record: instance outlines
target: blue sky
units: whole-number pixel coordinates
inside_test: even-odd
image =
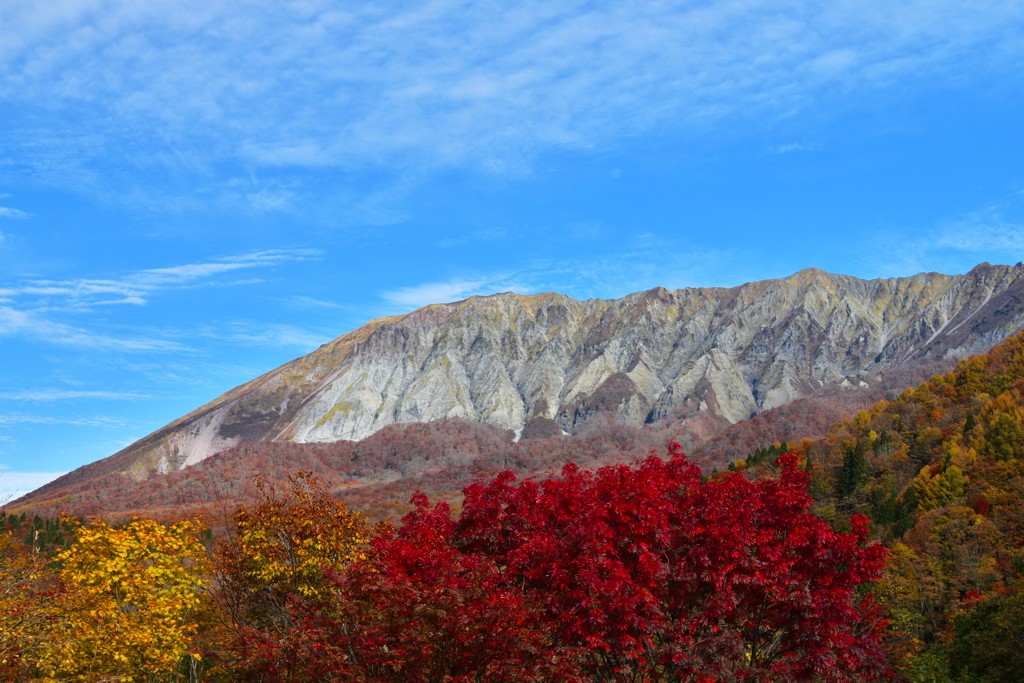
[[[873,279],[925,271],[965,272],[978,262],[1017,263],[1024,245],[1024,3],[911,0],[889,3],[750,1],[684,2],[349,2],[10,0],[0,8],[0,498],[114,452],[221,393],[378,316],[479,293],[555,291],[581,298],[619,296],[649,287],[728,286],[816,267]]]

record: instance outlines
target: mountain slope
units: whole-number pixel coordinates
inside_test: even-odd
[[[828,387],[864,385],[927,360],[954,359],[985,350],[1024,325],[1024,266],[982,265],[965,275],[922,274],[911,277],[867,281],[811,269],[784,279],[751,283],[733,288],[650,290],[615,300],[578,301],[556,294],[503,294],[426,307],[406,315],[377,320],[230,392],[107,459],[83,468],[44,488],[53,489],[113,472],[124,472],[137,479],[188,467],[232,446],[250,442],[327,442],[362,439],[391,424],[461,418],[519,432],[526,437],[582,432],[609,419],[635,426],[669,417],[711,432]]]

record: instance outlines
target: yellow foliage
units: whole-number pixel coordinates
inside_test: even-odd
[[[917,509],[922,512],[935,509],[959,501],[965,496],[969,482],[967,477],[960,468],[955,465],[951,465],[943,471],[934,473],[932,467],[924,467],[910,484],[917,497]]]
[[[201,526],[194,522],[181,522],[168,527],[151,520],[136,520],[119,529],[100,522],[81,527],[75,544],[58,557],[62,587],[48,608],[55,618],[40,645],[37,665],[45,680],[74,681],[118,680],[127,682],[172,678],[182,660],[195,649],[194,642],[198,629],[197,618],[204,608],[205,588],[203,577],[206,554],[199,537]]]
[[[220,549],[223,569],[233,575],[233,581],[242,583],[248,592],[270,591],[282,598],[289,593],[312,597],[323,597],[325,590],[325,574],[330,570],[336,570],[361,557],[371,532],[363,516],[348,510],[344,504],[334,499],[309,472],[290,477],[290,490],[281,496],[260,481],[261,500],[254,508],[242,508],[235,515],[236,534],[232,545]]]

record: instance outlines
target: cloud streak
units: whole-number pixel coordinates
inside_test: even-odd
[[[6,38],[0,49],[0,97],[10,114],[0,141],[8,155],[0,167],[13,175],[27,172],[53,184],[69,182],[95,190],[117,174],[122,186],[145,185],[142,192],[157,193],[156,180],[177,182],[183,201],[201,201],[189,189],[217,187],[225,176],[260,169],[270,176],[329,169],[466,168],[485,173],[528,173],[537,155],[549,150],[603,149],[638,133],[671,129],[695,134],[724,124],[770,122],[853,93],[861,95],[1013,67],[1021,59],[1024,10],[1019,3],[988,4],[925,0],[883,4],[831,3],[813,10],[794,0],[701,3],[525,2],[505,4],[443,0],[382,5],[311,0],[301,3],[250,2],[244,7],[188,0],[133,3],[95,0],[76,3],[6,3],[0,10]],[[300,193],[270,177],[234,197],[256,211],[277,211],[299,200]],[[74,114],[84,108],[95,113],[86,120]]]
[[[879,236],[861,252],[873,256],[865,262],[869,270],[887,276],[899,276],[928,269],[938,269],[948,273],[965,272],[978,263],[979,255],[996,263],[1010,265],[1024,260],[1024,194],[1018,192],[1000,202],[949,220],[909,238],[901,233],[898,241],[888,234]]]
[[[1005,253],[1018,255],[1018,260],[1024,257],[1024,222],[1017,223],[1004,218],[999,211],[989,211],[981,214],[970,215],[948,227],[939,231],[934,242],[936,248],[978,253]]]
[[[85,399],[90,400],[142,400],[150,398],[144,394],[129,392],[119,392],[99,390],[36,389],[38,390],[25,390],[14,392],[0,392],[0,400],[6,400],[24,402],[48,402]]]
[[[652,234],[640,234],[621,239],[636,246],[611,256],[584,258],[561,258],[556,261],[536,260],[507,271],[418,284],[380,292],[378,296],[395,310],[403,312],[431,304],[446,303],[477,295],[484,296],[508,291],[523,294],[551,291],[579,298],[603,297],[614,298],[659,286],[678,288],[690,286],[731,286],[741,284],[751,278],[736,269],[736,264],[750,262],[739,251],[681,250],[671,241]],[[765,278],[779,274],[766,272]]]
[[[464,280],[453,280],[445,282],[425,283],[382,292],[381,297],[392,305],[405,309],[412,309],[435,303],[445,303],[466,298],[473,295],[496,293],[495,286],[502,278],[493,278],[468,281]]]
[[[37,312],[19,310],[5,306],[0,306],[0,336],[20,336],[56,345],[97,350],[134,353],[187,351],[188,347],[174,341],[142,337],[116,337],[53,320]]]
[[[17,414],[0,414],[0,426],[31,424],[44,425],[65,425],[79,427],[93,427],[106,428],[123,426],[126,422],[120,419],[108,417],[63,417]]]
[[[0,218],[7,219],[12,219],[19,220],[28,218],[30,216],[27,212],[9,207],[0,206]]]
[[[41,279],[0,287],[0,296],[11,298],[18,297],[82,307],[117,304],[142,305],[151,297],[163,291],[218,284],[217,277],[245,270],[260,269],[317,258],[322,252],[312,249],[271,249],[189,264],[141,270],[120,277],[108,278],[82,278],[59,280]]]
[[[143,306],[154,297],[171,290],[244,284],[251,281],[225,279],[240,272],[260,270],[319,258],[322,252],[312,249],[270,249],[204,261],[135,271],[122,276],[106,278],[38,279],[0,285],[0,336],[20,336],[62,346],[118,352],[145,353],[189,352],[189,347],[173,339],[105,334],[85,326],[63,322],[60,318],[64,313],[89,314],[99,307],[122,305]],[[288,345],[306,345],[311,336],[304,337],[300,344],[298,333],[279,330]]]
[[[334,335],[318,333],[293,325],[269,323],[255,323],[244,321],[231,321],[202,329],[200,335],[207,338],[229,341],[237,344],[254,345],[273,348],[290,347],[301,349],[308,352],[333,339]]]

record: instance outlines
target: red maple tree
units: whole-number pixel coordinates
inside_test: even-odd
[[[511,681],[534,680],[621,681],[844,681],[885,679],[889,676],[879,643],[882,621],[868,598],[858,598],[862,585],[880,576],[886,551],[878,544],[867,544],[867,518],[855,517],[853,534],[838,533],[810,512],[807,477],[791,454],[779,458],[780,477],[751,481],[736,473],[706,481],[673,443],[667,460],[652,456],[638,466],[605,467],[591,473],[568,464],[558,478],[517,483],[509,472],[466,489],[463,510],[456,520],[444,502],[431,508],[423,495],[398,530],[375,537],[365,559],[343,568],[335,575],[336,591],[328,600],[296,602],[298,632],[280,641],[287,652],[267,648],[268,661],[286,659],[292,672],[325,680],[408,681]]]

